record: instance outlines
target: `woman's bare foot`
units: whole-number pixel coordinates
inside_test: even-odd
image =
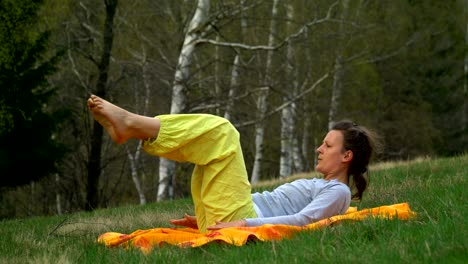
[[[113,140],[115,142],[119,144],[123,143],[131,137],[129,128],[128,124],[131,114],[127,111],[95,95],[91,95],[87,102],[88,107],[92,113],[96,121],[103,126]]]

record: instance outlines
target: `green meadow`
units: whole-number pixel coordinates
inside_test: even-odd
[[[148,256],[136,249],[108,248],[95,242],[98,236],[107,231],[130,233],[138,229],[172,226],[167,222],[173,218],[180,218],[185,212],[192,213],[191,199],[185,199],[155,203],[144,206],[131,206],[49,217],[38,217],[0,221],[0,263],[468,263],[467,202],[468,154],[456,157],[435,159],[427,158],[404,162],[384,163],[372,166],[370,186],[362,202],[353,204],[360,209],[404,202],[408,202],[418,216],[413,220],[388,220],[370,219],[358,222],[347,222],[315,231],[302,232],[289,239],[265,242],[252,241],[241,247],[215,243],[196,248],[180,248],[168,245],[154,248]],[[266,182],[254,187],[254,191],[272,188],[280,182]],[[303,174],[295,177],[313,177],[315,174]]]

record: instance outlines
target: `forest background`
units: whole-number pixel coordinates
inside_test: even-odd
[[[1,0],[0,8],[0,218],[58,214],[126,204],[140,204],[190,196],[189,184],[192,165],[176,163],[143,153],[139,141],[131,140],[121,145],[115,144],[93,120],[85,104],[90,94],[96,94],[130,111],[149,116],[170,113],[210,113],[228,118],[240,132],[245,160],[251,183],[312,171],[315,163],[315,150],[332,124],[341,119],[350,119],[381,134],[385,148],[375,161],[406,160],[421,156],[451,156],[467,152],[468,0],[406,0],[381,1],[361,0],[224,0],[156,0],[103,0],[99,1],[45,0]]]

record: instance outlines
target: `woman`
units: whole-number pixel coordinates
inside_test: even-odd
[[[305,225],[325,218],[344,213],[348,209],[351,200],[350,177],[357,191],[352,198],[361,199],[367,184],[364,174],[374,151],[376,140],[375,135],[366,129],[348,121],[338,122],[326,136],[321,146],[317,149],[318,159],[316,170],[323,174],[323,179],[304,179],[285,184],[270,192],[257,193],[251,194],[251,188],[245,166],[237,130],[225,118],[204,114],[161,115],[153,118],[131,113],[93,94],[88,100],[88,106],[94,117],[106,130],[114,141],[120,144],[131,138],[143,140],[143,148],[150,154],[181,162],[189,162],[195,165],[191,181],[191,189],[196,216],[187,215],[182,219],[170,221],[175,225],[198,227],[201,232],[228,227],[245,226],[256,226],[267,224]]]

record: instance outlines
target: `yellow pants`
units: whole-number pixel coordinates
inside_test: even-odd
[[[198,227],[201,232],[206,232],[206,227],[212,225],[217,221],[223,222],[256,217],[251,196],[251,190],[240,144],[238,131],[226,119],[212,115],[204,114],[177,114],[156,116],[160,119],[160,130],[156,139],[148,139],[143,142],[145,152],[179,162],[189,162],[195,164],[191,182],[191,190],[194,203]]]

